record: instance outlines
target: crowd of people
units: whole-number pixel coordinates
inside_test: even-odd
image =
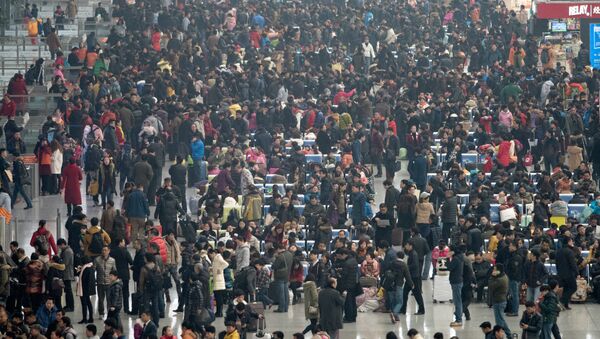
[[[307,328],[294,339],[310,332],[316,338],[339,338],[343,324],[356,322],[358,310],[387,312],[394,324],[409,311],[409,296],[416,298],[416,317],[426,313],[421,282],[434,278],[434,290],[450,289],[455,311],[451,327],[460,327],[471,318],[469,304],[486,301],[493,310],[494,321],[480,324],[486,338],[502,339],[521,330],[526,338],[561,338],[556,322],[559,312],[568,311],[580,284],[589,282],[599,295],[596,227],[600,218],[600,116],[598,112],[598,71],[590,68],[586,47],[565,64],[557,63],[557,51],[529,30],[530,17],[524,7],[514,11],[497,1],[282,1],[113,1],[113,7],[96,9],[96,17],[113,23],[107,38],[89,32],[77,46],[60,46],[60,25],[76,18],[76,1],[38,29],[37,6],[26,6],[25,19],[45,36],[53,59],[37,61],[25,75],[16,74],[7,88],[0,113],[9,120],[4,126],[6,146],[0,153],[0,215],[9,218],[21,194],[28,210],[33,206],[26,189],[33,181],[22,159],[27,150],[14,116],[26,113],[27,86],[48,82],[57,106],[48,116],[33,151],[38,161],[42,196],[63,194],[67,210],[67,237],[55,240],[42,219],[29,244],[36,250],[28,256],[16,240],[0,258],[0,330],[6,338],[75,338],[73,323],[67,314],[75,310],[74,291],[79,296],[87,337],[95,337],[94,309],[104,322],[103,338],[124,337],[122,317],[136,316],[135,338],[156,338],[174,288],[183,318],[180,331],[164,326],[161,337],[172,338],[178,331],[183,338],[246,338],[248,333],[264,331],[265,309],[288,313],[289,305],[303,302]],[[102,208],[99,216],[83,214],[84,203]],[[504,317],[521,316],[519,328],[509,328]],[[213,321],[224,321],[225,331],[217,335]],[[395,178],[404,164],[410,177]],[[384,188],[384,201],[377,201],[377,189]],[[416,329],[409,330],[409,338],[422,338]],[[55,68],[51,76],[44,72],[45,64]],[[274,331],[272,338],[283,338],[283,332]],[[90,299],[97,294],[96,308]]]

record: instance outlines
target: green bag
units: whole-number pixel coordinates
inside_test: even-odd
[[[399,156],[401,160],[406,160],[407,158],[407,149],[405,148],[400,148],[399,152]]]

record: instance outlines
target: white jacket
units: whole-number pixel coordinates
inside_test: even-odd
[[[225,290],[226,288],[224,276],[224,270],[229,266],[228,262],[224,260],[221,254],[217,254],[213,257],[211,270],[213,278],[213,290],[219,291],[220,290]]]
[[[52,153],[51,158],[51,165],[50,163],[51,170],[51,174],[56,174],[58,175],[62,173],[63,155],[62,151],[58,149]]]
[[[375,54],[374,49],[371,43],[370,42],[366,43],[363,42],[362,45],[363,52],[363,56],[366,57],[375,58],[376,55]]]

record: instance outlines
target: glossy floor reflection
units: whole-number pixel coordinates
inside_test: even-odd
[[[453,304],[432,304],[432,284],[430,280],[423,283],[426,312],[422,317],[412,315],[416,310],[414,299],[410,298],[408,315],[395,325],[391,323],[389,314],[375,313],[360,313],[355,324],[346,324],[341,332],[341,338],[358,338],[373,339],[384,338],[387,331],[394,331],[402,338],[406,338],[406,332],[413,327],[418,329],[426,339],[432,338],[434,333],[440,331],[444,333],[444,339],[457,334],[460,339],[479,339],[483,337],[478,325],[484,321],[493,321],[493,312],[484,304],[472,304],[470,308],[473,320],[464,322],[462,328],[451,329],[448,324],[452,321]],[[31,234],[36,230],[38,219],[47,219],[50,230],[54,233],[56,238],[67,235],[63,227],[57,231],[56,226],[57,208],[61,214],[61,225],[66,219],[66,209],[61,196],[51,196],[34,199],[34,209],[24,211],[25,203],[18,203],[13,210],[13,216],[17,221],[17,227],[5,231],[6,240],[16,238],[29,255],[33,249],[29,245]],[[585,304],[573,305],[573,310],[561,313],[558,322],[564,339],[584,339],[600,338],[600,305],[591,301]],[[282,330],[288,339],[294,332],[301,332],[307,323],[304,319],[304,306],[300,304],[291,307],[288,314],[274,313],[268,310],[266,314],[268,331]],[[174,289],[171,291],[172,303],[168,304],[167,318],[160,320],[159,331],[163,326],[170,325],[179,333],[182,317],[181,313],[175,315],[171,310],[177,307],[177,298]],[[84,205],[84,212],[90,217],[95,216],[100,217],[101,208],[94,207],[90,198]],[[136,319],[122,314],[123,324],[129,338],[133,338],[133,325]],[[376,179],[376,203],[383,201],[384,195],[381,179]],[[75,322],[81,320],[81,306],[76,298],[76,312],[66,314]],[[517,331],[519,318],[506,318],[512,331]],[[224,330],[223,319],[219,318],[214,323],[218,331]],[[104,327],[96,312],[94,319],[99,331]],[[84,335],[84,325],[74,325],[80,337]],[[403,171],[396,178],[396,185],[402,177],[407,178],[407,173]],[[121,201],[117,197],[115,206],[120,207]],[[194,192],[188,189],[188,197]],[[163,177],[169,176],[164,169]],[[84,188],[81,193],[85,196]],[[134,290],[132,285],[129,290]],[[406,168],[405,162],[402,168]]]

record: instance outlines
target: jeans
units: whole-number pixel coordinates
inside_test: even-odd
[[[510,313],[517,314],[519,310],[519,282],[514,280],[509,280],[509,294],[511,298],[510,307],[509,306]]]
[[[396,290],[392,293],[390,292],[391,305],[390,308],[394,315],[398,315],[400,314],[403,303],[403,286],[396,286]]]
[[[457,322],[461,323],[462,321],[462,316],[463,312],[462,305],[462,289],[463,283],[458,283],[456,284],[451,284],[452,294],[452,298],[454,306],[454,310],[455,322]]]
[[[108,187],[102,190],[101,197],[102,207],[105,208],[108,201],[112,201],[113,199],[113,195],[114,193],[112,188],[110,187]]]
[[[527,287],[527,293],[526,300],[528,301],[535,302],[539,296],[540,292],[540,288],[538,287]]]
[[[544,322],[542,326],[541,334],[540,338],[543,339],[552,339],[552,330],[554,323],[555,322],[547,323]]]
[[[288,285],[288,281],[280,280],[274,280],[278,304],[278,309],[276,309],[280,312],[288,312],[289,300]]]
[[[431,252],[429,252],[429,253],[425,255],[422,273],[422,280],[427,280],[431,275],[432,259]]]
[[[268,293],[268,288],[260,288],[258,291],[257,296],[257,300],[262,302],[264,308],[266,308],[268,305],[272,305],[273,304],[273,300],[269,298]]]
[[[102,316],[104,315],[104,303],[106,299],[107,301],[107,296],[110,285],[103,285],[99,284],[97,285],[98,299],[98,306],[97,306],[99,314]]]
[[[14,187],[12,198],[12,206],[10,207],[14,207],[15,202],[17,198],[17,194],[20,193],[24,199],[28,208],[32,207],[32,203],[30,198],[23,189],[23,185],[19,184],[15,184]]]
[[[503,327],[507,336],[508,337],[512,336],[509,328],[505,320],[504,315],[504,310],[506,307],[507,302],[505,301],[506,302],[495,303],[492,305],[494,314],[494,317],[496,325],[499,325]]]

